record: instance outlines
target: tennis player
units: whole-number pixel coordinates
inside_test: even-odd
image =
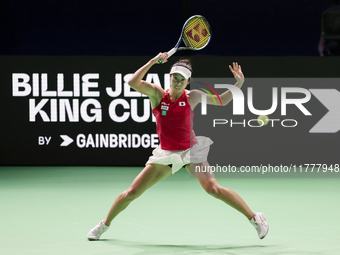
[[[166,177],[184,167],[193,175],[197,178],[201,185],[207,193],[231,206],[247,217],[247,218],[257,231],[260,239],[265,237],[269,229],[264,213],[253,212],[236,192],[230,189],[220,186],[212,173],[208,171],[197,172],[193,169],[208,167],[207,157],[212,141],[206,137],[196,137],[193,128],[193,110],[201,101],[203,92],[199,90],[186,90],[187,85],[189,84],[192,73],[192,68],[189,60],[183,59],[175,63],[170,70],[170,74],[171,86],[169,90],[164,91],[162,87],[142,80],[149,69],[161,59],[163,63],[167,62],[168,53],[160,53],[150,60],[143,66],[135,72],[129,81],[129,85],[137,91],[148,96],[150,99],[152,111],[156,118],[157,133],[161,144],[153,152],[153,154],[146,163],[145,167],[134,180],[129,188],[123,192],[117,197],[110,210],[106,218],[89,231],[87,238],[90,240],[99,240],[101,235],[108,229],[113,219],[131,203],[135,199],[145,192],[149,188]],[[244,76],[242,72],[241,67],[238,63],[234,63],[229,68],[236,80],[235,86],[241,88],[244,82]],[[223,105],[227,105],[232,99],[232,95],[230,91],[226,91],[220,95]],[[215,105],[214,100],[210,97],[206,97],[207,104]]]

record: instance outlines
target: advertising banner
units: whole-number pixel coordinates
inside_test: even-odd
[[[0,88],[1,106],[1,146],[0,165],[37,165],[52,166],[56,165],[103,166],[143,166],[153,150],[159,143],[154,119],[148,98],[130,88],[127,83],[132,74],[151,57],[65,57],[1,56],[1,84]],[[197,135],[208,136],[214,141],[208,159],[211,164],[240,166],[261,165],[289,166],[296,169],[307,164],[321,164],[321,167],[334,167],[338,163],[340,117],[339,113],[340,105],[340,81],[338,69],[340,62],[338,58],[297,57],[229,57],[200,56],[190,58],[193,63],[193,77],[190,83],[190,89],[206,90],[212,95],[219,94],[231,89],[234,99],[225,107],[201,104],[195,108],[194,129]],[[143,79],[149,82],[154,83],[166,89],[170,87],[169,71],[171,64],[179,59],[174,56],[168,63],[153,66]],[[246,77],[243,87],[235,90],[235,81],[227,66],[235,61],[239,62]],[[259,115],[268,117],[267,125],[258,121]]]

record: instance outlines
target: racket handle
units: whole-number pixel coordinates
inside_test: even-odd
[[[170,50],[167,54],[168,54],[168,58],[169,58],[176,52],[177,48],[174,48]]]
[[[167,51],[168,57],[169,58],[176,52],[177,48],[175,48],[171,49],[168,53]],[[159,59],[158,62],[161,63],[162,63],[162,59]]]

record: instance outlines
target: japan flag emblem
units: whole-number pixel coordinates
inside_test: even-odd
[[[179,106],[185,106],[187,104],[184,102],[179,102]]]

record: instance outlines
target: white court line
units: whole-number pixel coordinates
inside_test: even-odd
[[[77,212],[82,212],[82,211],[71,207],[65,204],[61,203],[60,204],[67,208]]]

